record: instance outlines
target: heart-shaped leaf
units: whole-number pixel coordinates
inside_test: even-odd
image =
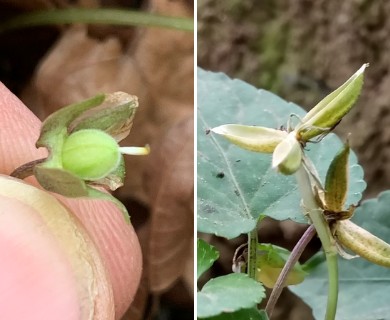
[[[228,275],[215,278],[207,282],[197,296],[197,314],[198,318],[202,318],[214,316],[226,312],[233,312],[242,309],[255,307],[265,296],[265,291],[262,285],[258,282],[250,278],[245,274],[232,273]]]

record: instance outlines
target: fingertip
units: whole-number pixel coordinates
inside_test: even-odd
[[[7,313],[12,317],[8,319],[90,319],[114,319],[113,293],[106,269],[99,253],[86,231],[77,219],[56,199],[46,192],[13,178],[0,175],[0,201],[1,205],[0,226],[0,258],[7,263],[0,264],[0,280],[4,277],[4,281],[0,281],[0,301],[2,306],[9,302],[10,307]],[[12,313],[21,314],[30,308],[33,312],[31,317],[13,316]],[[14,310],[18,303],[23,307],[27,306],[25,310]],[[41,315],[49,311],[57,316]],[[12,295],[8,296],[7,292],[12,287]],[[3,319],[3,308],[1,314]]]
[[[0,196],[2,210],[10,213],[0,215],[0,273],[0,288],[1,316],[2,320],[21,319],[39,320],[44,319],[80,319],[80,309],[75,280],[63,254],[59,251],[50,235],[41,227],[35,211],[20,202],[9,198]],[[40,232],[30,232],[33,230],[40,230]]]
[[[71,208],[88,232],[99,251],[108,273],[112,286],[114,298],[116,319],[120,319],[130,305],[134,298],[140,282],[142,270],[142,253],[138,238],[132,225],[127,223],[124,219],[122,213],[116,206],[109,202],[100,200],[72,199],[61,197],[61,201]]]

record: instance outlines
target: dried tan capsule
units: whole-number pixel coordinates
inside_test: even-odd
[[[244,149],[251,151],[265,153],[272,153],[277,145],[289,134],[285,131],[262,127],[241,125],[237,124],[227,124],[211,129],[211,131],[217,134],[221,135],[232,143]]]
[[[390,245],[364,229],[355,224],[349,220],[336,221],[333,227],[335,237],[343,246],[357,254],[361,257],[369,261],[382,266],[390,267]]]

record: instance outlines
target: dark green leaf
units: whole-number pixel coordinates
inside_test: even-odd
[[[208,243],[201,239],[197,239],[197,279],[207,270],[211,267],[214,262],[219,258],[219,252],[213,246],[208,244]]]
[[[238,311],[231,313],[223,313],[219,315],[213,317],[205,318],[205,320],[269,320],[268,316],[264,310],[259,310],[256,308],[253,308],[249,309],[242,309]]]
[[[211,317],[226,312],[233,312],[241,309],[252,308],[265,297],[265,291],[262,285],[256,281],[250,278],[245,274],[232,273],[228,275],[219,277],[211,280],[207,282],[197,296],[197,314],[199,318]]]

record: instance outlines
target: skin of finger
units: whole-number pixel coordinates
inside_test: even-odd
[[[80,311],[77,288],[74,277],[66,258],[56,245],[54,237],[46,232],[39,220],[39,215],[30,207],[14,199],[8,198],[0,195],[0,255],[1,259],[0,270],[0,293],[1,309],[0,314],[2,319],[80,319]],[[40,232],[30,232],[31,229]]]
[[[59,197],[74,213],[81,221],[99,250],[106,267],[113,289],[117,320],[121,317],[133,299],[140,280],[142,265],[142,257],[139,243],[133,228],[124,221],[120,211],[110,204],[103,201],[66,199]],[[23,104],[20,100],[11,93],[4,85],[0,84],[0,126],[0,173],[9,174],[17,167],[27,162],[44,157],[46,154],[45,150],[37,150],[34,145],[39,135],[40,122]],[[32,180],[31,183],[37,184]]]

